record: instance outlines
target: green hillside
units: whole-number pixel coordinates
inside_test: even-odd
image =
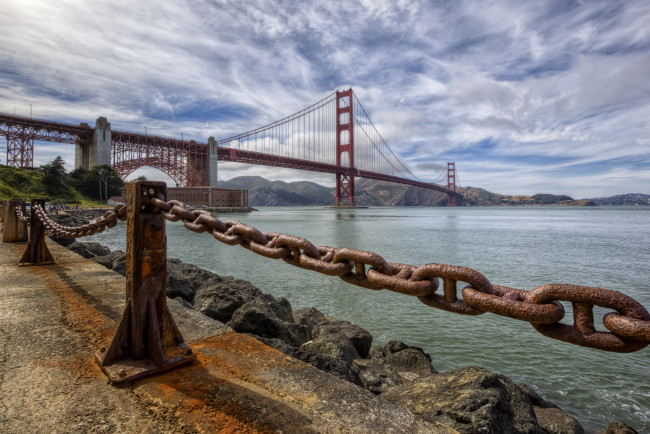
[[[23,169],[0,165],[0,200],[7,200],[15,198],[29,198],[39,196],[46,196],[46,189],[43,183],[43,178],[45,174],[35,169]]]
[[[58,185],[55,194],[48,193],[46,173],[38,169],[17,168],[4,165],[0,165],[0,200],[7,200],[17,198],[29,199],[37,197],[48,197],[51,201],[60,200],[66,203],[76,203],[87,202],[90,200],[82,195],[74,188],[65,182]]]

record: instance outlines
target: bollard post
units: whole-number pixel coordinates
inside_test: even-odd
[[[33,264],[37,265],[46,264],[55,264],[54,259],[46,245],[45,238],[45,228],[44,226],[36,214],[35,206],[40,206],[44,211],[46,198],[37,198],[31,200],[30,230],[29,235],[29,243],[19,263],[20,264]]]
[[[127,255],[126,286],[126,307],[116,333],[109,347],[102,347],[96,354],[96,359],[112,383],[123,383],[165,371],[177,366],[190,362],[196,357],[186,344],[169,311],[166,302],[166,244],[165,221],[161,213],[148,203],[148,198],[153,197],[166,200],[166,186],[165,182],[135,181],[127,184],[126,208],[127,212]]]
[[[19,219],[15,211],[15,206],[20,206],[23,214],[26,215],[26,209],[24,199],[11,199],[8,203],[5,213],[5,217],[3,238],[3,242],[22,242],[27,241],[27,224]]]

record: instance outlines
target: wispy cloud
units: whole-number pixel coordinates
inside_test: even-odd
[[[567,2],[556,0],[532,2],[494,1],[425,2],[421,1],[302,2],[202,0],[198,1],[126,2],[7,0],[0,15],[0,111],[27,114],[31,103],[36,117],[72,122],[88,122],[105,115],[116,129],[135,130],[205,141],[208,136],[222,138],[260,126],[304,108],[335,90],[352,86],[383,136],[423,179],[433,179],[432,168],[445,169],[447,161],[455,161],[462,183],[508,194],[546,192],[569,193],[581,197],[650,190],[650,125],[650,85],[646,77],[650,66],[650,3],[642,1]],[[309,179],[331,184],[330,176],[224,163],[222,177],[253,173],[286,180]],[[36,164],[45,164],[54,155],[66,154],[69,169],[73,161],[72,151],[60,145],[46,144],[37,146]]]

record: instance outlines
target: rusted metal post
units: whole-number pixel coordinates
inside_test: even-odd
[[[166,305],[166,245],[165,220],[159,211],[149,204],[150,197],[166,200],[166,184],[162,182],[142,181],[128,183],[126,200],[127,214],[127,259],[126,282],[126,307],[121,322],[109,348],[102,347],[96,354],[96,359],[112,383],[121,383],[162,372],[195,359],[193,352],[185,343]]]
[[[37,265],[44,264],[55,264],[54,259],[46,245],[45,238],[45,228],[36,213],[35,206],[39,206],[43,209],[45,209],[46,198],[37,198],[31,200],[30,230],[29,237],[29,243],[19,263],[20,264],[33,264]]]
[[[6,207],[3,238],[3,242],[23,242],[27,241],[27,226],[26,222],[21,221],[16,214],[15,207],[19,206],[23,214],[26,215],[26,209],[24,199],[11,199]]]

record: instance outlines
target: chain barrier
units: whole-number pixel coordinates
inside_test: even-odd
[[[488,312],[528,322],[539,332],[548,337],[577,345],[615,352],[632,352],[650,345],[650,315],[644,307],[631,297],[614,290],[566,284],[546,284],[530,291],[493,284],[481,273],[468,267],[432,263],[419,266],[388,262],[381,256],[372,252],[353,249],[316,246],[307,239],[271,232],[264,233],[253,227],[237,221],[222,221],[203,210],[192,211],[179,201],[166,201],[151,196],[149,203],[160,211],[165,219],[173,222],[182,221],[186,228],[197,233],[207,232],[217,240],[228,245],[239,245],[264,257],[280,259],[294,266],[331,276],[336,276],[350,284],[374,290],[385,289],[416,297],[426,305],[451,312],[469,315],[478,315]],[[126,207],[122,203],[90,224],[74,227],[63,226],[51,220],[40,205],[34,206],[35,214],[48,231],[58,236],[77,238],[93,235],[115,226],[118,220],[126,221]],[[593,306],[615,309],[603,316],[603,323],[608,332],[595,331]],[[560,324],[566,313],[561,301],[572,303],[574,325]],[[17,206],[16,213],[20,220],[29,221]],[[467,282],[458,297],[458,282]],[[437,294],[440,281],[442,279],[443,293]]]
[[[316,246],[306,239],[272,232],[264,233],[255,228],[237,221],[222,221],[205,211],[187,209],[182,202],[151,197],[148,202],[159,210],[165,219],[173,222],[182,221],[186,228],[197,233],[207,232],[220,242],[230,245],[239,245],[265,257],[282,260],[294,266],[332,276],[337,276],[350,284],[374,290],[386,289],[416,297],[426,305],[452,312],[469,315],[478,315],[488,312],[528,322],[539,332],[551,338],[578,345],[607,351],[622,352],[637,351],[650,345],[650,315],[644,307],[631,297],[614,290],[566,284],[546,284],[530,291],[493,284],[479,272],[467,267],[432,263],[419,266],[388,262],[376,253],[353,249]],[[610,308],[616,311],[605,315],[602,322],[609,332],[595,331],[593,306]],[[561,324],[565,311],[561,301],[572,302],[574,325]],[[458,296],[457,282],[467,282]],[[436,294],[440,279],[443,283],[443,294]]]
[[[102,232],[107,228],[111,228],[116,226],[118,220],[122,221],[126,220],[126,207],[123,203],[115,206],[113,210],[107,212],[102,216],[91,223],[76,227],[63,226],[55,222],[48,217],[44,209],[39,204],[34,207],[35,213],[37,217],[45,227],[47,231],[61,237],[76,238],[84,237],[94,235]]]

